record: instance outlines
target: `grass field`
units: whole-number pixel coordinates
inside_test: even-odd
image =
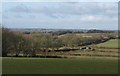
[[[113,40],[110,40],[106,42],[98,44],[96,45],[99,47],[107,47],[114,48],[118,48],[118,41],[120,41],[120,40],[116,39],[111,39]]]
[[[2,73],[2,57],[0,57],[0,76]]]
[[[3,58],[3,74],[107,74],[105,73],[110,74],[116,74],[118,69],[118,61],[117,59],[103,58],[84,58],[68,59],[48,59],[42,58],[44,59],[38,58]]]
[[[86,55],[95,56],[99,56],[97,57],[101,56],[104,57],[102,56],[106,57],[104,56],[111,57],[118,57],[118,41],[120,40],[116,39],[112,39],[106,42],[94,45],[90,45],[90,47],[92,47],[96,49],[94,51],[88,50],[79,50],[71,52],[71,54],[77,54],[78,55],[79,54],[84,55],[82,54]]]

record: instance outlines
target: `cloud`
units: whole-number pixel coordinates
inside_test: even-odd
[[[100,20],[100,19],[94,16],[85,16],[80,19],[84,21],[89,21]]]
[[[18,18],[22,18],[24,17],[20,15],[16,15],[14,17]]]
[[[44,2],[36,3],[32,2],[32,3],[26,2],[22,3],[16,3],[10,4],[12,3],[6,4],[6,7],[3,9],[6,10],[8,10],[7,12],[5,11],[3,15],[10,17],[9,19],[4,19],[4,23],[8,23],[7,24],[12,26],[12,24],[18,25],[24,25],[20,27],[23,27],[29,25],[28,27],[31,26],[35,27],[33,26],[47,27],[52,25],[52,26],[57,28],[62,27],[68,28],[81,27],[95,27],[90,25],[96,25],[96,27],[105,28],[104,25],[107,25],[106,28],[109,26],[113,27],[114,28],[113,26],[117,26],[117,22],[118,8],[117,3],[108,3],[110,2],[104,3],[98,3],[92,2],[92,3],[68,2]],[[7,5],[11,6],[9,8]],[[57,26],[54,26],[55,25]]]
[[[1,0],[4,2],[118,2],[120,0]]]
[[[78,3],[80,2],[74,4],[66,3],[68,4],[64,3],[64,6],[66,9],[71,8],[71,10],[72,8],[71,13],[80,15],[80,14],[84,15],[83,14],[98,15],[113,15],[117,14],[117,10],[118,6],[117,8],[117,3],[108,3],[110,2],[106,3],[99,3],[101,2],[97,3],[96,2],[90,3],[85,2],[87,3]],[[65,13],[65,10],[64,11]]]
[[[101,16],[97,16],[89,15],[84,15],[86,16],[81,16],[80,20],[83,21],[92,22],[96,22],[105,21],[103,22],[108,21],[117,21],[117,18],[111,18],[107,17],[103,16],[105,17]]]
[[[2,18],[5,19],[9,19],[9,17],[5,15],[2,15]]]
[[[118,11],[117,3],[96,3],[94,2],[90,3],[84,2],[86,3],[81,2],[83,3],[77,2],[58,2],[52,3],[54,2],[50,3],[44,2],[45,5],[44,6],[40,5],[42,4],[42,2],[37,6],[40,8],[35,8],[31,6],[32,8],[31,8],[26,5],[29,5],[30,7],[29,3],[17,5],[17,6],[10,9],[10,11],[18,13],[33,13],[44,14],[50,17],[55,18],[65,18],[66,16],[69,17],[66,15],[94,15],[92,16],[97,15],[102,15],[111,17],[115,17],[116,16],[117,18],[117,9]],[[59,5],[53,5],[57,3]]]
[[[10,9],[9,11],[13,12],[22,13],[30,13],[32,11],[28,8],[30,7],[25,6],[27,5],[21,4],[19,5],[17,5],[17,6]]]
[[[53,8],[49,8],[51,7],[36,9],[37,10],[38,10],[38,13],[49,13],[49,15],[52,14],[50,15],[56,14],[71,15],[98,15],[111,16],[112,17],[117,16],[117,4],[111,3],[113,4],[109,3],[111,4],[107,3],[78,3],[80,2],[76,3],[72,4],[74,3],[59,3],[59,6],[61,7]],[[32,11],[35,12],[36,12],[36,11]]]

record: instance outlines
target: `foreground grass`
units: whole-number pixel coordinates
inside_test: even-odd
[[[97,58],[84,58],[68,59],[70,58],[66,59],[48,59],[42,58],[44,59],[38,58],[3,58],[3,74],[107,74],[105,73],[110,74],[116,74],[118,69],[118,64],[117,59]]]
[[[2,57],[0,57],[0,76],[2,73]]]

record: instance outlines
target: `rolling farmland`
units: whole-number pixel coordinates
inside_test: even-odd
[[[87,0],[82,2],[78,0],[63,1],[57,0],[59,1],[31,0],[7,0],[0,2],[2,11],[0,12],[2,19],[0,22],[1,27],[0,31],[1,37],[0,36],[1,42],[1,51],[0,55],[2,59],[1,58],[0,64],[1,66],[0,75],[2,72],[3,76],[16,76],[22,76],[20,75],[29,76],[39,75],[41,76],[46,74],[51,76],[60,74],[61,75],[70,75],[76,74],[86,76],[86,75],[91,76],[95,74],[95,76],[103,76],[101,75],[107,76],[111,75],[113,76],[118,75],[118,69],[119,53],[120,47],[117,45],[120,41],[120,37],[119,35],[120,31],[118,28],[119,21],[118,18],[118,8],[119,2],[103,2],[105,1],[100,2],[96,0],[90,2]]]
[[[104,52],[99,52],[102,50],[100,49],[97,50],[93,51],[95,52],[89,51],[91,52],[87,51],[78,51],[80,50],[73,52],[70,53],[73,54],[85,54],[84,56],[70,56],[67,58],[19,58],[11,57],[3,58],[3,74],[24,74],[22,73],[27,74],[117,74],[118,64],[118,58],[116,57],[111,57],[107,56],[109,57],[99,56],[86,56],[86,54],[100,55],[117,55],[117,53],[114,53],[118,51],[115,49],[105,49]],[[116,40],[110,40],[110,41],[103,43],[97,45],[101,46],[102,44],[107,46],[111,44],[107,44],[109,43],[113,43],[114,44],[118,41]],[[108,52],[111,51],[113,52]]]

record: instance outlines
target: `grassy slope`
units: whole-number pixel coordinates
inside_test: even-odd
[[[118,46],[118,39],[113,39],[111,40],[110,40],[104,43],[97,44],[98,47],[108,47],[117,48]],[[120,41],[120,40],[119,39],[119,41]]]
[[[97,55],[105,55],[118,56],[118,49],[116,49],[118,46],[118,41],[120,41],[120,40],[116,39],[112,39],[108,41],[103,43],[98,44],[94,45],[100,47],[105,47],[107,49],[102,48],[98,48],[94,51],[82,51],[80,50],[72,52],[72,54],[84,54]],[[110,48],[114,48],[115,49],[110,49]],[[91,47],[93,46],[92,44]],[[100,52],[103,51],[105,52]]]
[[[117,73],[117,59],[109,59],[99,58],[101,59],[97,58],[87,58],[65,59],[49,59],[33,58],[3,58],[3,74],[13,73],[16,74],[23,74],[21,73],[28,74],[90,74],[94,73],[95,74],[108,73],[110,74]]]

